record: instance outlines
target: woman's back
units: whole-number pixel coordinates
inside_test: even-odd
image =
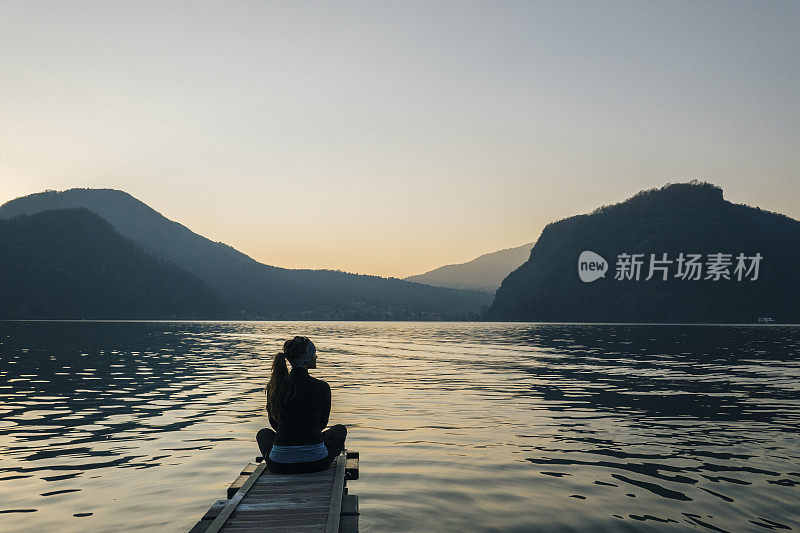
[[[277,433],[275,444],[281,446],[289,446],[315,444],[323,442],[322,431],[328,424],[331,406],[331,391],[329,385],[324,381],[311,377],[305,368],[295,368],[290,372],[294,390],[293,395],[282,408],[280,422],[270,415],[270,423]]]
[[[284,351],[276,355],[273,361],[272,375],[266,388],[269,422],[275,431],[265,427],[257,433],[257,442],[270,470],[275,473],[299,473],[323,470],[343,451],[347,430],[345,426],[338,424],[324,431],[329,419],[331,407],[331,391],[327,382],[311,377],[308,373],[309,368],[316,368],[316,348],[308,338],[299,336],[284,343]],[[291,373],[287,369],[287,361],[292,365]]]

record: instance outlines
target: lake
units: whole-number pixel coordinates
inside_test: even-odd
[[[348,425],[348,448],[361,452],[361,478],[347,485],[360,499],[360,531],[731,531],[800,531],[800,326],[566,325],[514,323],[256,322],[0,322],[0,531],[187,531],[256,455],[255,432],[266,425],[263,393],[272,358],[286,337],[308,335],[318,347],[318,368],[310,373],[329,382],[333,392],[332,422]]]

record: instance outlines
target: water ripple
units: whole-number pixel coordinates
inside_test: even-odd
[[[800,328],[438,323],[78,322],[0,322],[0,517],[0,531],[92,530],[186,530],[219,497],[242,465],[258,453],[253,436],[265,423],[263,390],[273,355],[284,339],[301,333],[312,337],[319,348],[319,368],[314,372],[331,384],[335,395],[331,422],[349,425],[349,446],[361,452],[363,476],[351,489],[360,495],[361,531],[421,531],[415,516],[427,516],[425,531],[638,531],[697,528],[715,531],[799,530],[797,500],[800,475]]]

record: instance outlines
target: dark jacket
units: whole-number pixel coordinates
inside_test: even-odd
[[[270,415],[269,420],[271,425],[276,432],[275,445],[286,446],[315,444],[323,442],[321,432],[327,426],[330,414],[331,404],[331,390],[328,384],[324,381],[311,377],[305,368],[291,370],[290,377],[294,383],[294,396],[288,399],[282,410],[280,424]]]

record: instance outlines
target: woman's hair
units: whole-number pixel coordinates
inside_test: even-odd
[[[294,385],[285,360],[294,361],[304,353],[310,340],[305,337],[297,336],[284,343],[283,352],[276,354],[273,360],[271,377],[266,387],[267,403],[267,412],[271,417],[280,422],[283,409],[289,399],[294,396]]]

